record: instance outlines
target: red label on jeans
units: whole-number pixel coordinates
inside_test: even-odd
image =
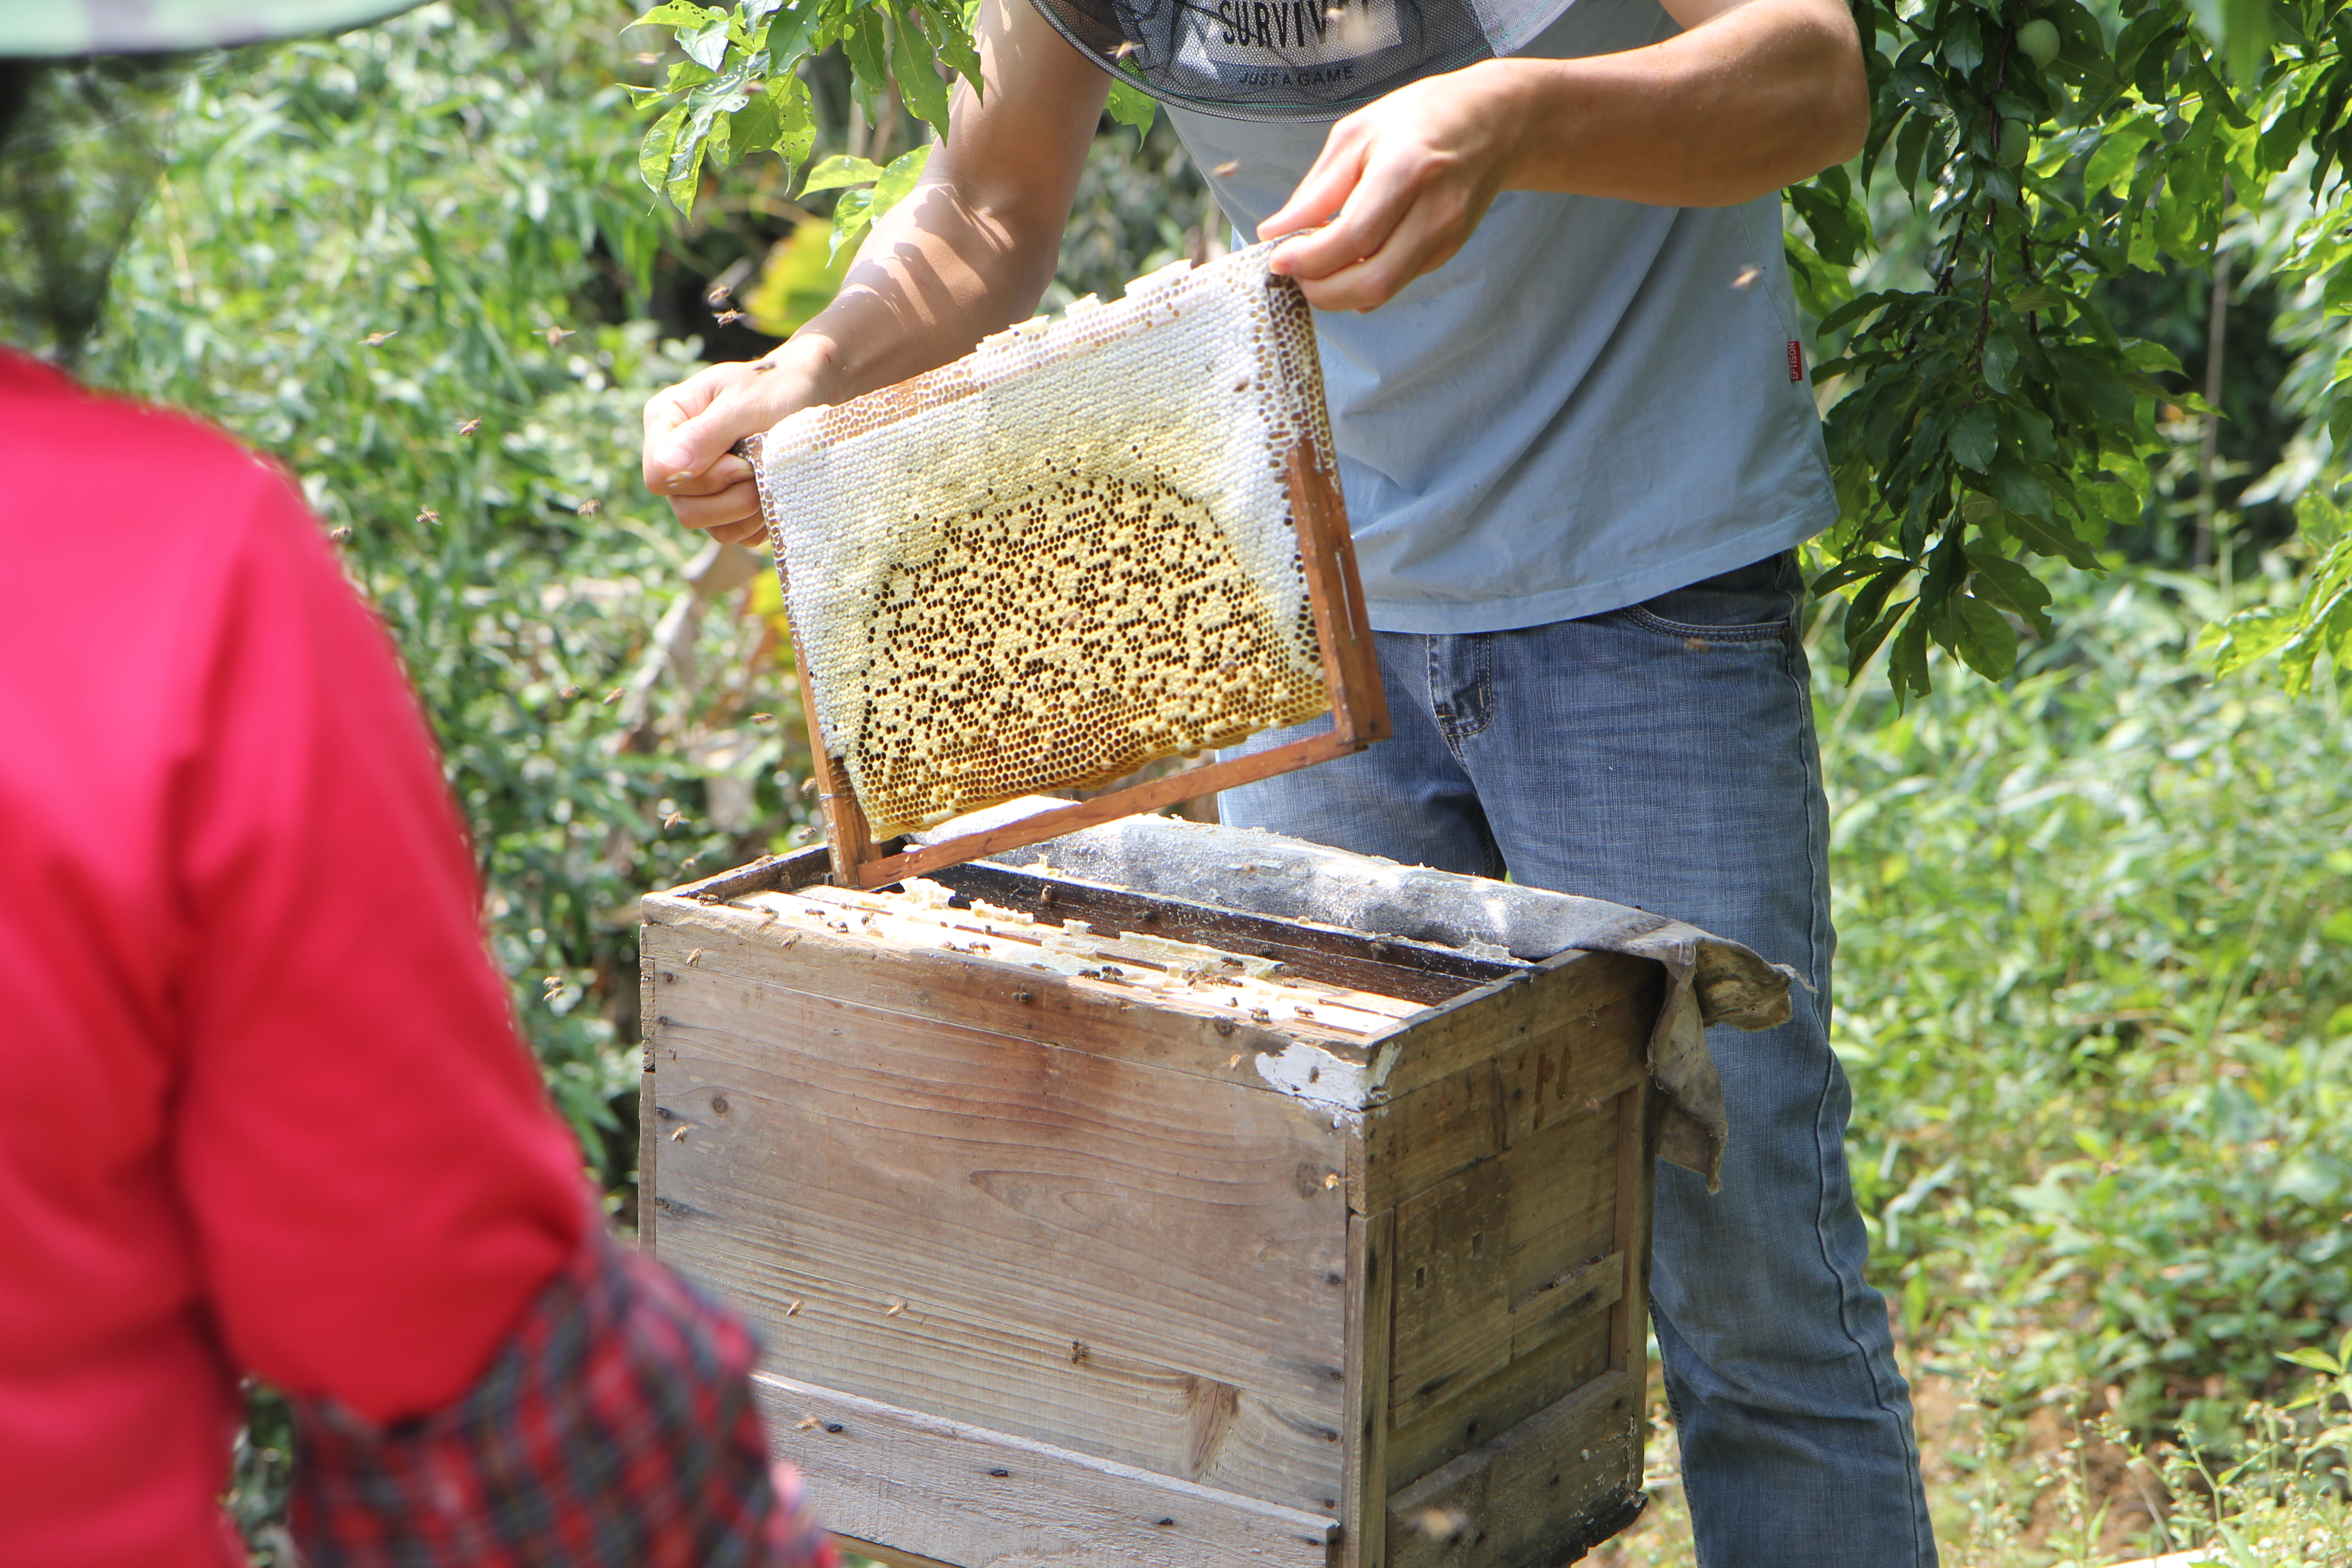
[[[1803,378],[1803,357],[1801,343],[1798,340],[1790,340],[1787,346],[1790,381],[1793,383],[1801,382]]]

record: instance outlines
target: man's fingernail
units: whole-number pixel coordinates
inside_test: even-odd
[[[675,470],[677,478],[686,478],[691,464],[691,453],[684,447],[673,446],[656,454],[655,462],[659,467]]]

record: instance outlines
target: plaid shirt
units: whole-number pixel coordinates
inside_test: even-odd
[[[748,1382],[758,1347],[749,1331],[667,1268],[619,1247],[595,1231],[567,1269],[541,1290],[487,1371],[454,1406],[385,1428],[328,1401],[296,1402],[300,1440],[293,1503],[294,1535],[307,1563],[323,1568],[839,1568],[835,1547],[805,1511],[793,1471],[772,1464]]]

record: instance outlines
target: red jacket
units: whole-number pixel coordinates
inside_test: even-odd
[[[48,369],[0,350],[0,1563],[209,1568],[245,1561],[218,1515],[241,1368],[382,1422],[446,1405],[479,1373],[532,1296],[574,1257],[587,1224],[578,1154],[511,1029],[502,986],[484,954],[472,867],[422,722],[385,637],[342,581],[317,525],[280,474],[195,422],[82,392]]]

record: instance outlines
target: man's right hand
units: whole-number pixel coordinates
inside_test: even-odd
[[[751,466],[730,453],[735,443],[813,404],[833,404],[951,362],[986,335],[1029,316],[1053,277],[1063,229],[1108,89],[1109,78],[1065,42],[1028,0],[982,0],[975,26],[986,99],[959,81],[952,95],[950,135],[935,148],[917,189],[875,224],[835,301],[764,361],[711,365],[654,397],[646,407],[642,475],[649,489],[670,501],[680,521],[725,543],[757,540],[764,528]]]
[[[823,340],[800,339],[761,360],[713,364],[655,395],[646,405],[642,475],[649,490],[669,500],[680,522],[725,543],[756,541],[766,530],[751,465],[730,450],[744,437],[764,433],[790,414],[824,401]]]

